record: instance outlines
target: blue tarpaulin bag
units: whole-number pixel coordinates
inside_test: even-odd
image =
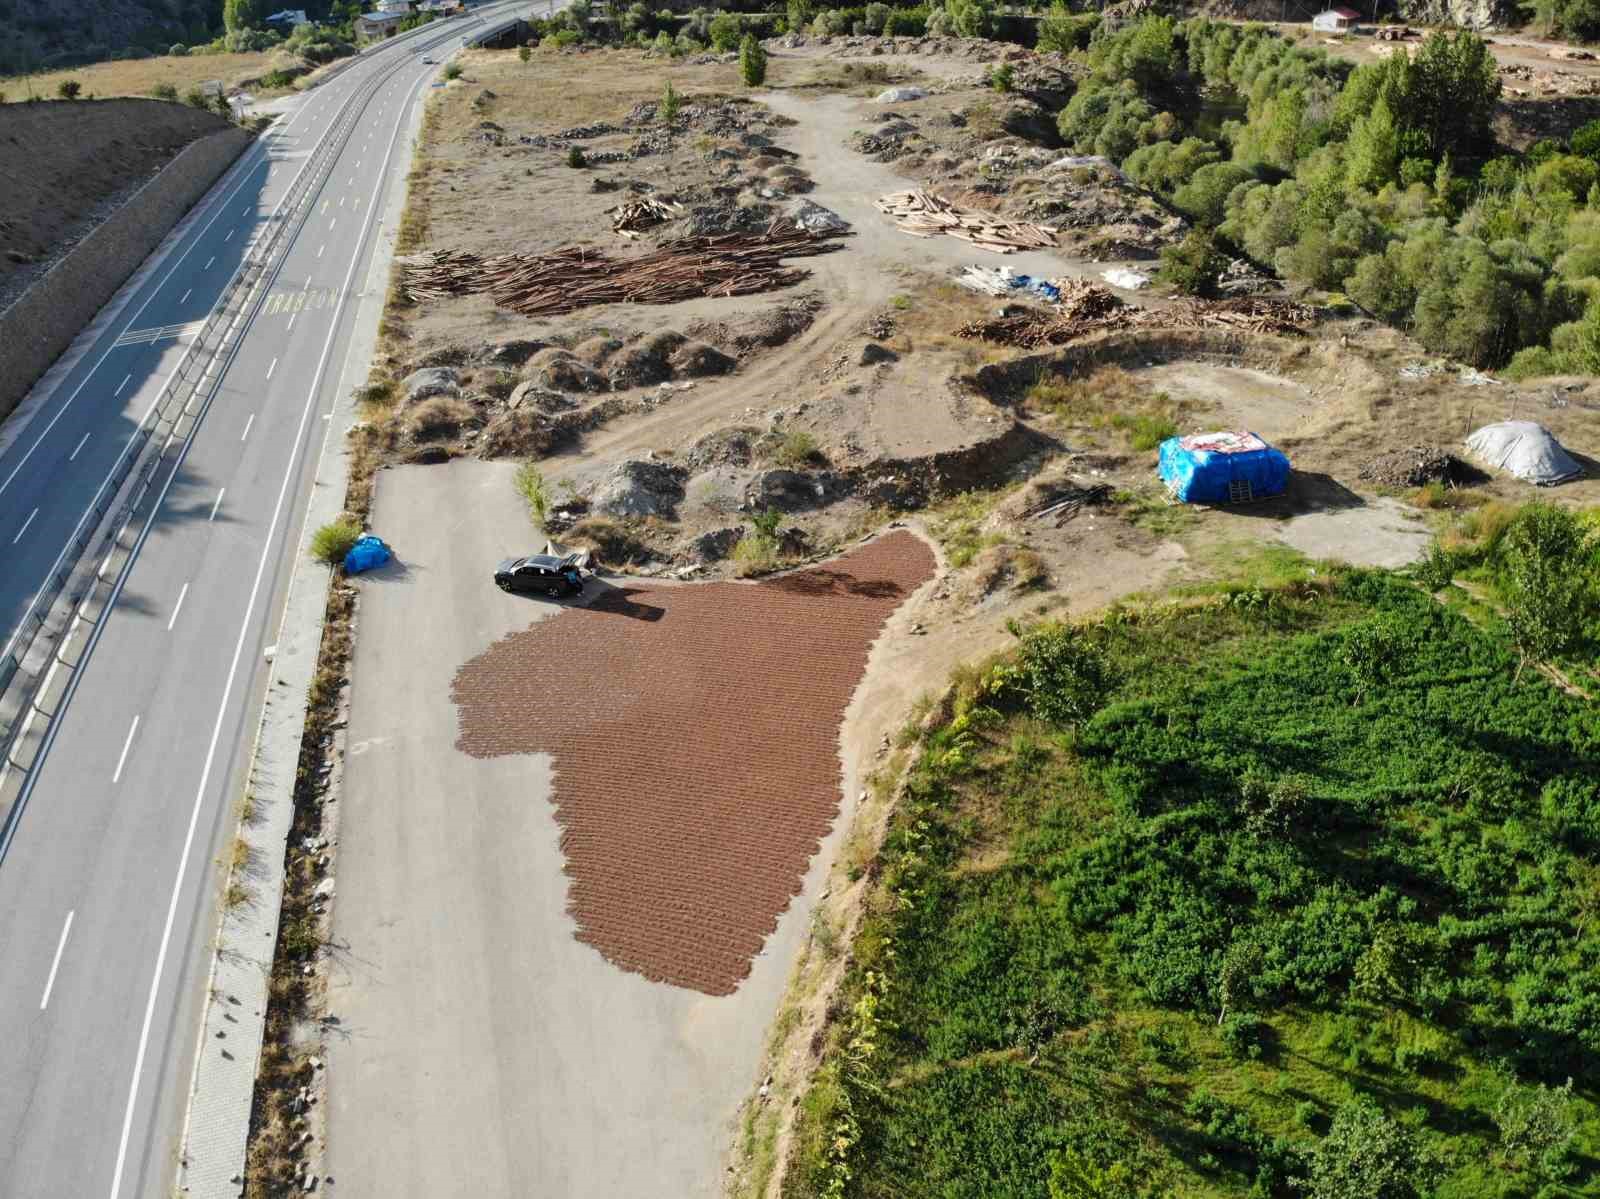
[[[1238,502],[1282,494],[1287,487],[1290,470],[1289,458],[1253,433],[1224,431],[1169,438],[1159,446],[1159,474],[1171,494],[1182,502],[1214,504]]]
[[[344,559],[344,571],[348,574],[356,574],[383,566],[391,560],[392,554],[388,546],[377,536],[369,534],[359,538],[347,553]]]

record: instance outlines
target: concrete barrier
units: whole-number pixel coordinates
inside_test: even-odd
[[[244,130],[230,127],[189,143],[180,153],[0,314],[0,419],[10,413],[40,377],[192,207],[241,154],[254,136]]]

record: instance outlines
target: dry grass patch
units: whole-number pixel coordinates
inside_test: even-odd
[[[297,57],[270,51],[254,53],[190,55],[107,62],[31,75],[0,78],[0,87],[12,101],[35,97],[55,99],[59,82],[69,79],[80,81],[84,97],[146,96],[158,85],[169,84],[181,95],[205,81],[218,80],[231,87],[278,69],[293,69],[302,65]]]
[[[476,412],[471,404],[456,397],[446,396],[436,396],[423,401],[410,410],[406,417],[407,427],[414,437],[421,439],[452,436],[476,416]]]
[[[1162,391],[1151,391],[1133,374],[1117,366],[1100,366],[1087,375],[1070,375],[1043,371],[1027,391],[1023,404],[1032,414],[1052,416],[1068,428],[1111,435],[1107,440],[1120,440],[1135,452],[1154,450],[1163,440],[1176,434],[1189,409],[1187,405]]]

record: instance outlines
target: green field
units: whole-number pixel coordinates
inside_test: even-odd
[[[1313,1199],[1600,1195],[1600,864],[1600,723],[1593,703],[1562,693],[1507,646],[1402,578],[1322,570],[1302,582],[1231,590],[1110,617],[1083,632],[1045,628],[1024,638],[1016,655],[964,680],[951,718],[926,735],[882,849],[822,1068],[805,1099],[786,1194],[927,1197],[1309,1196]]]

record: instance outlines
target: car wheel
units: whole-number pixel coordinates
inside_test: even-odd
[[[561,593],[559,586],[552,584],[545,589],[548,596],[555,597],[559,597]]]
[[[501,590],[510,593],[513,589],[509,580],[497,580],[497,584]]]

